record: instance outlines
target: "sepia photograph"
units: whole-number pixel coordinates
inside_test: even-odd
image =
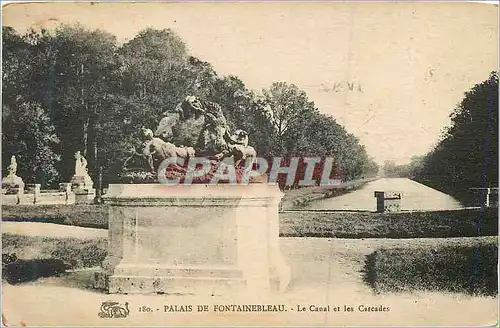
[[[2,278],[1,299],[2,326],[158,326],[497,326],[499,321],[498,274],[498,184],[499,2],[223,1],[225,2],[2,2],[1,211]]]

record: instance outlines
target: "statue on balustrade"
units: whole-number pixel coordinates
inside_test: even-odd
[[[75,171],[73,176],[71,180],[72,188],[75,189],[84,189],[89,190],[93,189],[93,182],[91,178],[88,173],[87,165],[87,161],[80,151],[77,151],[74,156],[75,160]]]
[[[11,157],[10,165],[7,168],[7,174],[2,180],[2,188],[6,194],[23,194],[25,185],[22,179],[17,174],[17,170],[18,166],[16,158],[13,154]]]

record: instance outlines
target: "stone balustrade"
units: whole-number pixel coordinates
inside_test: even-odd
[[[60,204],[64,205],[75,204],[75,195],[71,189],[71,184],[60,184],[60,190],[42,190],[40,184],[28,184],[26,190],[20,191],[15,194],[8,194],[5,189],[2,189],[2,204],[7,205],[21,204],[26,205],[30,204],[45,205],[49,204],[54,205]]]
[[[470,188],[472,192],[474,199],[478,204],[479,206],[490,207],[498,207],[498,187],[491,187],[489,188]]]

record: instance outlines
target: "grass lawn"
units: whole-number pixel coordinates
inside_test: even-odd
[[[491,208],[483,212],[479,209],[421,212],[380,213],[364,212],[316,212],[288,211],[280,213],[280,235],[290,237],[365,238],[435,238],[458,237],[493,236],[498,235],[498,214],[497,209]]]
[[[498,295],[497,270],[498,248],[496,241],[481,241],[477,240],[471,244],[436,247],[402,247],[390,249],[381,248],[367,256],[364,271],[364,281],[368,284],[377,292],[409,292],[418,290],[460,293],[471,295],[494,296]]]
[[[386,213],[358,212],[287,211],[280,212],[280,236],[292,237],[361,238],[432,238],[455,237],[492,236],[498,235],[498,209],[488,208],[483,212],[479,209],[454,210],[446,211]],[[37,222],[46,222],[92,228],[107,229],[108,215],[108,208],[103,205],[15,205],[11,206],[2,206],[2,221]]]
[[[108,210],[107,206],[99,205],[2,205],[2,221],[8,221],[31,222],[46,222],[92,228],[107,228],[108,220]]]

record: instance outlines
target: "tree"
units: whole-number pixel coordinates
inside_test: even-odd
[[[2,31],[3,44],[2,51],[2,105],[15,106],[19,101],[21,96],[20,91],[24,89],[29,81],[30,63],[29,57],[30,53],[29,46],[22,37],[17,34],[13,28],[3,26]]]
[[[78,26],[63,26],[57,30],[53,39],[53,44],[55,51],[53,71],[54,77],[54,88],[57,93],[54,98],[57,110],[53,112],[54,121],[67,147],[62,148],[63,158],[66,164],[74,165],[74,153],[78,150],[82,150],[89,163],[89,172],[96,178],[98,163],[98,153],[97,135],[103,131],[99,127],[99,117],[110,105],[110,96],[116,92],[118,86],[119,70],[120,63],[116,55],[117,44],[115,36],[99,30],[89,30],[77,25]],[[64,173],[70,172],[69,168],[65,168]]]
[[[60,177],[56,167],[60,157],[54,153],[53,147],[59,143],[54,127],[51,123],[48,115],[39,104],[33,103],[24,103],[15,108],[11,108],[6,105],[3,106],[2,125],[2,132],[3,158],[7,159],[14,154],[19,164],[18,173],[28,183],[40,183],[44,187],[57,185]]]
[[[396,164],[394,160],[385,160],[382,169],[385,177],[391,178],[392,177],[396,177],[396,172],[397,168]]]
[[[239,129],[243,129],[249,133],[249,141],[255,148],[258,154],[264,156],[270,154],[272,145],[269,138],[273,133],[273,128],[266,115],[264,102],[253,92],[247,89],[244,83],[237,76],[227,76],[214,79],[212,82],[211,91],[208,97],[209,100],[220,104],[228,121],[229,126],[231,130]]]
[[[350,134],[331,117],[320,113],[313,102],[309,101],[306,93],[294,85],[281,82],[277,82],[272,84],[269,90],[263,90],[265,107],[267,111],[268,119],[273,128],[271,136],[273,142],[272,153],[278,155],[307,157],[305,156],[333,157],[336,173],[336,177],[345,180],[351,180],[365,176],[374,176],[378,170],[376,163],[367,155],[366,150],[355,136]]]
[[[57,168],[60,158],[54,151],[59,142],[55,130],[48,113],[36,99],[38,88],[32,88],[34,75],[39,74],[42,64],[38,62],[33,48],[37,45],[36,38],[40,35],[31,31],[24,36],[19,36],[11,27],[3,27],[2,80],[2,148],[3,158],[7,159],[14,154],[19,164],[18,172],[27,183],[40,183],[45,187],[57,183],[59,179]],[[46,31],[42,31],[41,35],[46,35]],[[8,160],[3,161],[8,164]]]
[[[246,88],[242,80],[235,76],[219,77],[210,64],[190,55],[182,39],[171,29],[141,31],[135,38],[118,47],[115,36],[99,30],[90,30],[79,25],[61,27],[53,31],[31,31],[20,37],[12,28],[4,27],[3,75],[4,141],[4,154],[23,154],[22,162],[35,172],[45,172],[48,183],[55,181],[58,171],[62,181],[69,181],[73,172],[75,151],[82,151],[88,160],[90,173],[95,179],[98,167],[103,167],[105,183],[116,181],[123,162],[129,155],[132,148],[137,146],[137,134],[142,126],[154,129],[164,112],[171,111],[188,95],[194,95],[221,105],[231,130],[241,128],[249,132],[249,141],[261,156],[334,156],[344,179],[353,179],[373,170],[373,163],[357,138],[350,134],[332,118],[321,114],[304,92],[294,85],[281,82],[273,83],[270,88],[259,95]],[[29,179],[39,179],[37,173]]]
[[[118,79],[119,65],[116,54],[116,39],[113,35],[97,30],[89,30],[79,25],[70,26],[65,25],[50,33],[44,30],[37,32],[33,30],[21,37],[16,37],[12,30],[5,30],[7,38],[4,42],[11,53],[17,54],[18,59],[4,59],[4,66],[9,71],[16,72],[15,78],[8,74],[3,76],[3,82],[7,85],[5,97],[11,108],[31,108],[35,104],[46,113],[59,138],[62,142],[54,146],[54,151],[61,156],[59,171],[63,181],[69,181],[73,173],[74,161],[74,153],[80,149],[88,159],[90,172],[95,177],[97,165],[97,150],[96,137],[99,114],[109,106],[109,95],[116,92]]]
[[[299,144],[304,137],[304,132],[306,128],[310,123],[308,119],[313,113],[317,112],[314,103],[308,100],[306,93],[293,84],[288,84],[285,82],[274,82],[267,91],[263,89],[264,101],[268,110],[267,115],[274,129],[273,133],[274,141],[273,151],[276,153],[283,153],[292,154],[296,152]]]
[[[133,39],[121,46],[118,52],[122,61],[123,78],[122,87],[124,95],[129,96],[134,96],[142,101],[149,102],[156,107],[156,111],[163,111],[167,108],[175,106],[179,101],[186,86],[183,75],[184,75],[188,57],[185,44],[179,36],[169,29],[158,30],[150,28],[142,31]]]
[[[64,181],[69,181],[73,173],[74,159],[74,153],[79,150],[88,158],[90,173],[95,176],[97,172],[97,156],[96,129],[99,113],[107,107],[109,94],[113,93],[116,88],[116,72],[119,67],[115,57],[116,39],[113,35],[97,30],[89,30],[79,25],[71,26],[65,25],[60,27],[52,33],[37,33],[32,31],[24,37],[25,43],[29,44],[31,53],[30,82],[26,89],[18,93],[25,96],[28,101],[35,101],[46,109],[61,141],[58,151],[62,157],[60,172]]]
[[[116,181],[123,162],[130,154],[130,149],[137,146],[136,141],[140,128],[144,126],[154,130],[164,112],[174,110],[176,105],[188,95],[195,95],[205,98],[210,92],[216,74],[211,65],[188,54],[184,43],[181,38],[170,29],[157,30],[149,28],[140,32],[135,38],[124,44],[116,51],[121,63],[119,81],[119,87],[110,98],[110,103],[106,110],[99,116],[98,139],[101,145],[101,158],[104,164],[104,181]]]
[[[471,195],[470,188],[498,186],[498,72],[492,72],[487,80],[477,84],[469,91],[465,93],[465,97],[450,115],[452,124],[445,131],[440,142],[425,158],[423,166],[417,177],[419,181],[450,194],[466,204],[470,203]]]
[[[374,176],[378,171],[378,166],[373,159],[369,157],[364,146],[360,144],[359,140],[354,136],[346,131],[345,128],[338,124],[334,118],[324,114],[316,113],[306,118],[310,123],[306,129],[304,134],[305,138],[300,142],[298,147],[300,155],[307,156],[334,157],[337,172],[342,179],[349,180],[355,179],[363,176],[368,177]]]

